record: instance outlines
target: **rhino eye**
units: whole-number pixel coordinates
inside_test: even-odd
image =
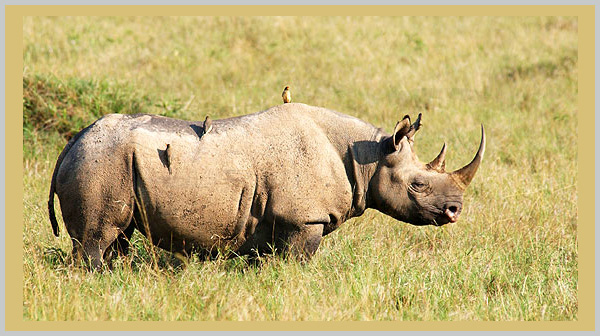
[[[420,181],[415,181],[411,183],[411,188],[415,190],[416,191],[424,191],[427,187],[428,186],[424,183]]]

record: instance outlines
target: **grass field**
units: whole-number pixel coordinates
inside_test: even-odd
[[[556,17],[428,17],[414,18],[277,17],[261,18],[25,17],[23,26],[24,244],[23,319],[28,320],[577,320],[577,74],[578,18]],[[424,125],[414,145],[422,161],[432,160],[446,140],[448,170],[468,164],[478,147],[480,122],[485,124],[488,140],[485,158],[466,194],[460,221],[440,228],[410,226],[370,209],[325,238],[313,259],[305,264],[279,257],[266,257],[257,264],[249,264],[245,258],[204,261],[195,256],[184,266],[166,252],[153,249],[140,234],[134,235],[132,254],[119,260],[111,272],[87,272],[68,263],[71,244],[60,217],[61,237],[54,238],[47,214],[47,200],[53,166],[68,138],[104,113],[151,113],[199,121],[207,114],[216,119],[256,112],[281,103],[281,89],[290,84],[294,101],[326,107],[361,118],[391,132],[398,119],[422,112]]]

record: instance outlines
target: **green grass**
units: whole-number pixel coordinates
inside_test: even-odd
[[[24,244],[23,318],[27,320],[577,320],[577,19],[558,17],[372,18],[313,17],[225,18],[147,18],[25,17],[23,26]],[[291,85],[294,101],[330,108],[361,118],[390,131],[402,115],[423,112],[423,125],[414,146],[424,162],[433,158],[446,140],[448,169],[456,169],[471,160],[479,140],[479,123],[485,124],[488,140],[484,161],[466,194],[460,222],[439,228],[411,226],[371,210],[326,237],[313,259],[305,264],[279,257],[266,257],[257,264],[249,264],[245,258],[204,261],[195,256],[184,266],[166,252],[150,247],[142,235],[134,234],[132,255],[118,260],[112,272],[93,273],[68,264],[71,244],[62,224],[60,238],[53,237],[45,206],[53,167],[60,151],[74,133],[105,113],[152,113],[199,121],[207,114],[216,119],[256,112],[280,103],[283,86]]]

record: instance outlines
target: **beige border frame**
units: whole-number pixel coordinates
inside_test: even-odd
[[[582,6],[5,6],[5,95],[5,130],[6,170],[5,209],[5,330],[595,330],[595,249],[594,207],[595,165],[594,154],[595,94],[595,6]],[[23,282],[22,263],[23,182],[22,150],[15,143],[22,143],[22,80],[23,58],[22,52],[23,16],[99,15],[104,16],[229,15],[245,16],[258,15],[356,15],[465,16],[577,16],[579,29],[578,78],[578,237],[578,306],[578,321],[542,322],[293,322],[83,322],[46,322],[24,321],[22,313],[22,286]]]

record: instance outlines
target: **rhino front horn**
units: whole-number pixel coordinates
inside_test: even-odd
[[[456,178],[463,190],[468,186],[474,177],[477,170],[482,160],[484,154],[486,141],[485,137],[485,133],[483,125],[481,125],[481,139],[478,151],[473,160],[467,165],[462,168],[455,171],[450,174]]]

